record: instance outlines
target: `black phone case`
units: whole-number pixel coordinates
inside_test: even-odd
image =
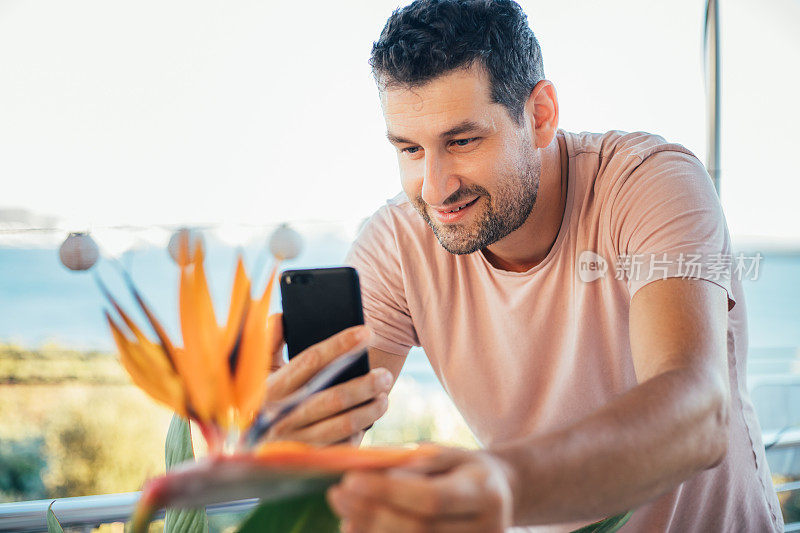
[[[344,329],[364,323],[360,286],[357,271],[350,267],[286,270],[280,276],[284,334],[290,359],[309,347],[328,338]],[[365,351],[353,366],[330,386],[344,382],[370,372],[367,352]]]

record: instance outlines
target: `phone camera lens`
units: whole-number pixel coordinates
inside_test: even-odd
[[[285,276],[285,281],[287,285],[306,285],[310,284],[312,280],[312,276],[309,274],[293,274]]]

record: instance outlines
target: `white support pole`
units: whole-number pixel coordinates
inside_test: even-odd
[[[718,195],[720,191],[720,60],[719,33],[719,13],[717,0],[707,0],[706,9],[704,40],[704,61],[707,117],[706,127],[707,131],[707,151],[706,166]]]

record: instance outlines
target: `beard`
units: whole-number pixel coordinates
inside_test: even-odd
[[[541,171],[541,161],[537,153],[527,145],[521,163],[515,171],[499,176],[493,193],[478,185],[471,185],[458,190],[445,200],[444,205],[453,205],[463,200],[480,196],[473,207],[482,209],[479,213],[472,215],[472,221],[461,224],[442,224],[432,219],[428,212],[428,204],[419,196],[410,201],[431,229],[443,248],[453,254],[461,255],[473,253],[487,247],[505,237],[520,227],[528,218],[536,202]]]

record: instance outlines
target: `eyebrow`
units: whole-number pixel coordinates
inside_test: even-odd
[[[484,127],[478,123],[470,120],[466,120],[439,134],[439,138],[446,138],[474,131],[485,131]],[[412,141],[404,138],[387,131],[386,136],[390,143],[397,144],[416,144]]]

